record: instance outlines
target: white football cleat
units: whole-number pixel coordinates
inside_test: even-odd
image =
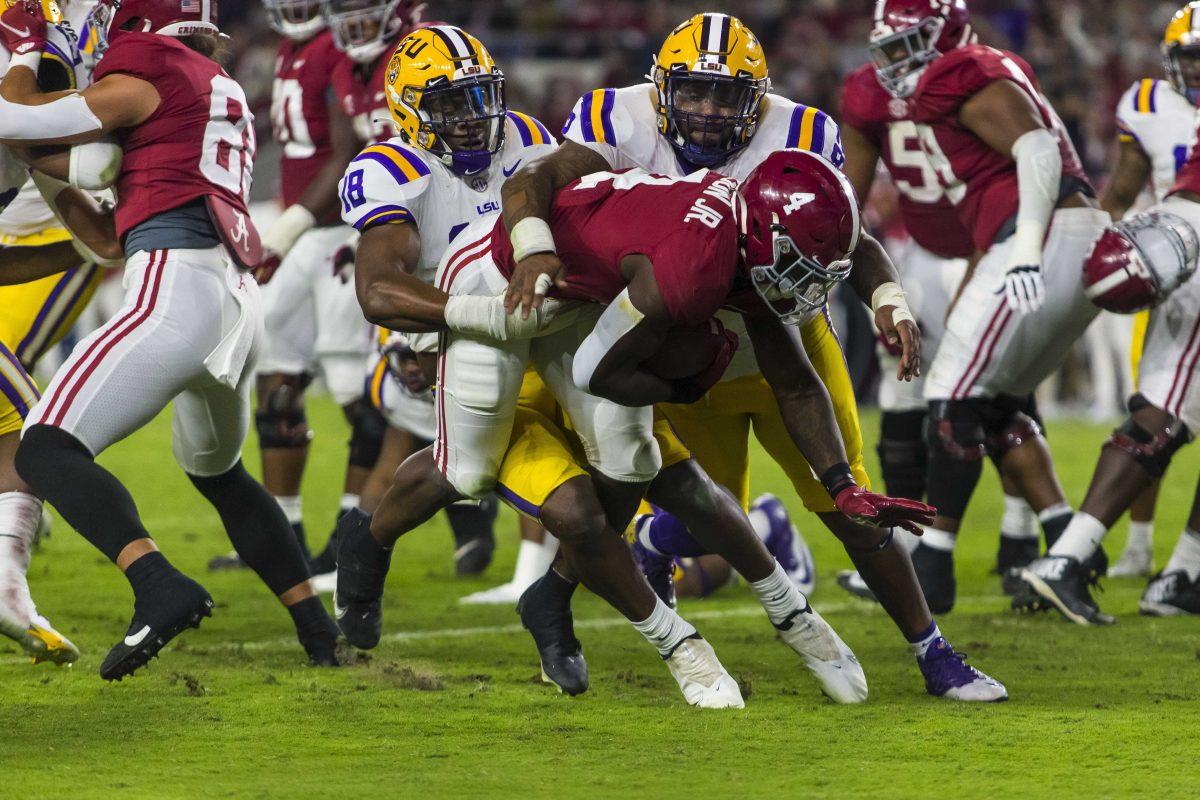
[[[667,665],[689,704],[701,708],[744,708],[744,702],[737,683],[720,663],[712,646],[697,634],[680,642],[665,660]]]
[[[837,703],[848,704],[865,702],[868,694],[867,682],[862,667],[854,654],[833,629],[809,604],[803,611],[797,612],[781,625],[775,625],[780,636],[803,660],[805,665],[818,681],[824,694]]]
[[[67,638],[53,628],[47,619],[39,614],[34,613],[27,631],[34,644],[33,649],[26,648],[33,663],[49,662],[60,666],[73,664],[80,655],[78,648]]]
[[[337,584],[337,570],[312,576],[310,580],[314,592],[318,594],[331,594],[335,592]]]
[[[10,566],[0,573],[0,633],[18,643],[31,658],[33,663],[50,662],[60,665],[73,663],[79,656],[78,648],[64,636],[56,631],[45,618],[38,614],[30,596],[23,570]]]
[[[1153,556],[1151,544],[1138,542],[1129,542],[1125,547],[1118,560],[1107,571],[1107,575],[1113,577],[1144,577],[1151,575]]]
[[[463,604],[494,605],[515,605],[523,591],[512,581],[459,598],[458,603]]]

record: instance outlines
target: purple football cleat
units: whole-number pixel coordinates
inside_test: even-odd
[[[674,583],[675,562],[672,557],[659,554],[645,547],[635,535],[631,548],[632,555],[638,567],[657,596],[668,606],[673,609],[677,607]],[[635,521],[635,531],[640,531],[644,524],[654,517],[647,513]]]
[[[965,654],[956,653],[944,638],[939,637],[931,643],[924,656],[916,660],[925,679],[927,692],[932,695],[960,701],[991,702],[1008,700],[1008,692],[1002,684],[967,664]]]
[[[796,587],[805,595],[811,594],[815,585],[816,574],[811,550],[791,521],[785,506],[776,496],[768,493],[760,496],[754,500],[750,507],[751,522],[762,535],[762,530],[758,527],[765,524],[767,533],[763,541],[768,550],[782,567]]]

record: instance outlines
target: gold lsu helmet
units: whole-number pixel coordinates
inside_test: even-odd
[[[64,18],[58,3],[54,0],[39,0],[39,4],[42,8],[43,14],[48,24],[53,25],[58,25],[62,23]],[[6,10],[26,0],[3,0],[3,5]]]
[[[457,174],[472,175],[487,169],[503,145],[506,110],[503,74],[481,41],[456,26],[434,25],[416,30],[401,40],[388,65],[386,93],[392,117],[404,140],[433,154]]]
[[[657,89],[659,131],[669,139],[681,158],[697,167],[713,166],[722,162],[749,143],[757,127],[762,100],[771,87],[765,55],[757,38],[738,18],[722,13],[703,13],[694,16],[677,27],[667,36],[652,67],[650,77]],[[704,107],[706,102],[715,113],[680,108],[681,104],[695,109]]]
[[[1200,105],[1200,0],[1193,0],[1177,12],[1167,26],[1161,47],[1165,72],[1173,87],[1194,105]],[[1184,60],[1191,61],[1190,69],[1185,68]]]
[[[59,3],[54,0],[39,0],[38,4],[48,25],[47,41],[38,70],[38,82],[41,89],[47,92],[54,92],[74,89],[78,88],[79,79],[75,67],[78,43],[74,32],[69,25],[64,25],[64,18]],[[25,0],[0,0],[0,11],[10,8]]]

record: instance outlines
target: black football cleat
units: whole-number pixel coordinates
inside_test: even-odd
[[[456,574],[460,576],[472,576],[481,574],[491,563],[495,548],[494,534],[490,528],[468,538],[460,538],[456,535],[456,548],[454,555]]]
[[[331,619],[327,617],[328,625],[325,630],[306,635],[298,635],[299,640],[307,655],[309,665],[316,667],[338,667],[342,665],[342,655],[340,651],[341,634],[337,624]]]
[[[1011,537],[1001,534],[997,558],[996,572],[1000,575],[1002,590],[1007,595],[1012,596],[1020,588],[1020,571],[1039,557],[1039,541],[1035,538],[1023,538]]]
[[[379,643],[382,629],[382,612],[381,601],[393,549],[382,547],[370,534],[371,516],[355,509],[342,517],[338,524],[337,588],[334,594],[334,610],[338,625],[352,646],[362,649],[371,649]]]
[[[336,570],[337,562],[337,529],[335,528],[325,546],[318,554],[309,560],[310,571],[314,576],[332,573]]]
[[[954,569],[953,552],[936,549],[923,543],[919,543],[911,553],[911,560],[930,611],[934,614],[948,613],[954,607],[956,596],[956,581]]]
[[[555,686],[563,693],[574,697],[587,691],[589,683],[587,665],[581,649],[581,644],[573,633],[573,618],[569,604],[569,594],[565,606],[554,592],[546,590],[546,583],[553,573],[547,573],[527,589],[518,600],[517,609],[523,625],[532,635],[539,653],[542,680]]]
[[[250,568],[235,551],[212,557],[208,562],[207,567],[210,572],[247,569]]]
[[[1168,573],[1160,573],[1151,578],[1139,602],[1139,613],[1150,616],[1200,615],[1200,581],[1190,581],[1186,572],[1182,570],[1176,570]]]
[[[187,628],[198,628],[202,619],[212,615],[213,601],[208,592],[198,583],[184,575],[178,574],[167,579],[151,597],[135,600],[134,614],[125,637],[109,651],[100,668],[100,676],[107,681],[119,681],[130,675],[156,657],[163,647]]]
[[[1053,608],[1068,620],[1081,625],[1111,625],[1116,621],[1113,617],[1100,611],[1089,590],[1089,585],[1095,581],[1088,567],[1076,559],[1065,556],[1046,556],[1035,561],[1021,572],[1021,585],[1013,598],[1012,607],[1019,610],[1038,610]]]

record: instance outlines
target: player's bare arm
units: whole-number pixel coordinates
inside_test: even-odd
[[[337,213],[339,208],[339,185],[347,165],[360,151],[362,144],[355,133],[351,119],[346,114],[341,103],[335,98],[328,103],[331,144],[331,155],[300,197],[299,203],[317,219],[323,219]]]
[[[83,261],[74,251],[70,242],[61,242],[53,245],[36,247],[0,247],[0,286],[18,285],[40,279],[79,266]]]
[[[909,310],[902,290],[898,271],[880,243],[864,231],[853,257],[853,268],[847,280],[861,300],[872,309],[876,326],[891,346],[900,348],[901,354],[896,376],[897,380],[909,381],[920,375],[921,355],[921,338],[919,329]]]
[[[417,228],[408,222],[369,228],[361,237],[355,261],[355,279],[357,295],[365,317],[369,322],[389,329],[412,333],[445,330],[445,310],[447,295],[433,286],[422,281],[413,274],[419,258],[421,238]]]
[[[506,297],[506,309],[510,314],[520,305],[522,317],[528,317],[531,310],[540,307],[548,288],[547,279],[563,288],[562,263],[554,253],[553,240],[548,229],[551,204],[555,193],[564,186],[588,174],[610,170],[611,166],[600,153],[568,140],[554,152],[525,166],[508,179],[502,190],[502,210],[504,222],[513,242],[516,265]],[[543,285],[541,294],[536,291],[540,278]]]
[[[141,124],[156,111],[162,101],[152,83],[128,75],[118,74],[108,75],[82,92],[42,93],[38,87],[34,70],[20,66],[13,66],[0,84],[0,110],[0,142],[17,145],[40,144],[76,144],[96,141],[109,133]],[[67,136],[47,136],[48,131],[72,131]]]
[[[1116,163],[1108,186],[1101,199],[1101,208],[1106,211],[1116,220],[1122,218],[1136,200],[1151,175],[1152,165],[1150,159],[1137,141],[1131,139],[1119,143]]]
[[[1014,160],[1017,166],[1019,201],[1016,229],[1004,289],[1009,307],[1020,313],[1030,313],[1040,308],[1045,292],[1041,271],[1042,248],[1050,219],[1057,205],[1063,166],[1057,139],[1047,127],[1033,98],[1015,83],[1007,80],[996,80],[964,102],[958,120],[995,151]]]

